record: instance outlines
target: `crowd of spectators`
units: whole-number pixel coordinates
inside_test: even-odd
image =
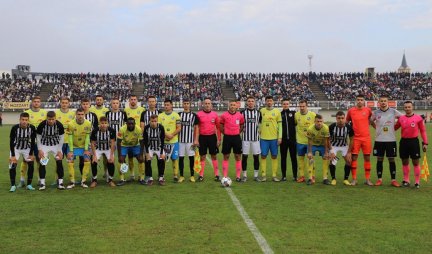
[[[428,102],[432,102],[432,73],[414,73],[411,77],[409,81],[409,89],[411,89],[415,95],[415,100],[427,100]]]
[[[16,80],[8,79],[0,79],[0,102],[6,102],[4,101],[15,102],[25,102],[31,100],[32,97],[39,94],[41,87],[46,83],[42,80],[17,79]]]
[[[385,94],[392,100],[424,99],[426,94],[425,93],[419,94],[417,88],[413,89],[411,83],[415,80],[424,79],[415,77],[416,74],[412,74],[391,72],[392,73],[376,73],[374,77],[369,77],[362,73],[318,73],[315,80],[320,86],[322,90],[329,100],[334,101],[341,101],[352,100],[359,94],[364,94],[367,100],[376,100],[381,95]],[[405,91],[411,90],[419,95],[415,98],[411,98]]]
[[[95,95],[101,94],[108,100],[114,97],[116,97],[123,101],[127,100],[131,93],[133,88],[133,83],[135,79],[130,75],[88,74],[65,74],[54,78],[54,87],[52,93],[48,96],[47,102],[58,102],[62,96],[68,96],[73,102],[81,100],[83,98],[87,98],[94,99]]]
[[[141,101],[143,101],[147,95],[154,95],[157,97],[157,101],[163,101],[166,97],[176,102],[181,101],[186,98],[190,99],[193,102],[202,101],[204,98],[209,97],[215,102],[221,102],[223,98],[222,88],[219,80],[225,79],[223,74],[209,74],[205,73],[197,74],[190,73],[188,74],[184,73],[184,74],[169,75],[161,74],[149,75],[145,74],[142,80],[144,84],[145,95],[142,96]]]
[[[284,98],[289,98],[293,101],[297,101],[304,99],[312,101],[316,98],[310,88],[310,79],[309,74],[301,73],[241,73],[239,74],[230,75],[230,80],[228,80],[227,84],[233,87],[234,92],[237,99],[245,101],[249,95],[255,97],[260,105],[263,105],[265,96],[272,95],[275,101],[279,101]]]
[[[237,99],[245,101],[248,96],[254,96],[257,100],[258,105],[263,105],[265,95],[272,95],[277,102],[286,97],[294,102],[304,99],[313,102],[316,98],[309,85],[313,83],[317,83],[329,101],[341,102],[354,100],[356,95],[361,94],[365,95],[366,100],[375,100],[382,94],[388,95],[391,100],[404,100],[408,99],[432,101],[432,73],[414,73],[408,74],[392,72],[388,73],[376,73],[373,78],[361,73],[221,73],[206,73],[150,74],[142,73],[136,74],[115,74],[117,75],[88,73],[66,74],[44,74],[40,76],[31,75],[27,77],[8,77],[3,73],[0,80],[0,101],[29,101],[31,97],[40,94],[41,87],[50,83],[53,87],[46,101],[51,102],[58,102],[62,96],[67,96],[75,103],[84,98],[94,99],[95,95],[102,94],[108,102],[112,97],[118,97],[124,104],[133,92],[134,83],[142,88],[138,94],[140,101],[145,102],[148,95],[155,95],[158,101],[162,103],[165,98],[169,98],[176,102],[180,102],[187,97],[194,103],[198,103],[206,97],[210,97],[216,103],[222,103],[224,99],[222,83],[226,85],[225,89],[232,89]]]

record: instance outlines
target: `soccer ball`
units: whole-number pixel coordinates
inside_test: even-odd
[[[221,180],[221,185],[224,187],[230,187],[232,184],[232,180],[228,177],[223,177]]]
[[[128,172],[128,165],[126,163],[122,163],[120,166],[120,171],[123,175],[124,174]]]

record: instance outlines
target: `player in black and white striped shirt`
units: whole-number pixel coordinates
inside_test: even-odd
[[[111,107],[110,111],[106,112],[105,116],[106,116],[108,123],[109,127],[113,129],[118,133],[118,132],[123,125],[126,124],[127,118],[127,114],[123,111],[120,110],[120,102],[118,98],[113,98],[111,101]]]
[[[150,118],[150,123],[144,127],[143,136],[143,142],[141,145],[141,149],[145,154],[145,178],[144,183],[151,186],[153,182],[152,173],[151,161],[154,156],[158,157],[157,158],[159,184],[164,186],[165,182],[164,178],[165,162],[165,156],[164,148],[165,132],[164,127],[158,123],[158,116],[153,114]]]
[[[91,146],[93,154],[92,167],[92,182],[90,187],[94,188],[97,184],[97,166],[99,159],[103,157],[107,158],[108,178],[108,182],[109,186],[114,187],[116,186],[112,180],[114,175],[115,166],[114,165],[114,156],[116,137],[116,131],[108,126],[108,122],[106,117],[101,117],[99,120],[99,127],[93,130],[90,138],[91,142]]]
[[[251,96],[247,98],[246,107],[247,108],[240,112],[244,116],[245,122],[242,137],[242,152],[243,150],[242,160],[243,182],[247,181],[247,162],[249,153],[252,152],[253,156],[254,164],[254,180],[258,180],[259,166],[259,156],[261,152],[260,145],[259,128],[259,124],[261,116],[259,111],[255,107],[255,98]]]
[[[158,115],[163,112],[159,110],[156,107],[157,104],[156,97],[152,95],[148,96],[148,102],[147,100],[148,105],[148,109],[144,111],[141,113],[140,122],[140,126],[142,130],[143,130],[145,126],[149,124],[150,120],[150,117],[153,115]]]
[[[16,187],[15,182],[17,163],[22,155],[23,160],[22,161],[28,165],[27,178],[27,190],[36,190],[32,187],[32,183],[34,168],[34,154],[36,134],[36,128],[32,125],[29,124],[29,114],[25,112],[20,114],[19,124],[14,125],[11,130],[10,135],[10,156],[9,160],[10,164],[10,168],[9,172],[11,185],[10,192],[16,192]]]
[[[345,160],[344,175],[344,185],[352,185],[348,180],[351,168],[351,157],[352,139],[354,135],[354,132],[350,124],[346,123],[345,113],[339,110],[336,114],[336,123],[332,123],[329,127],[330,135],[330,156],[331,162],[329,166],[330,171],[332,178],[331,185],[336,185],[336,176],[335,176],[337,160],[337,153],[340,151]]]
[[[65,131],[63,125],[58,121],[56,121],[56,115],[54,111],[49,111],[47,114],[47,119],[40,123],[37,129],[37,138],[39,153],[38,155],[41,161],[41,165],[39,169],[40,181],[40,185],[39,190],[45,190],[46,163],[44,166],[42,162],[48,158],[51,152],[55,157],[57,170],[58,180],[58,189],[64,190],[63,181],[64,171],[62,163],[63,154],[62,152],[62,148],[64,141],[64,137]]]
[[[180,177],[178,181],[180,183],[185,180],[184,175],[184,158],[186,154],[189,158],[189,164],[191,177],[190,178],[190,182],[195,182],[194,173],[194,157],[195,153],[193,144],[194,140],[195,133],[198,129],[199,120],[195,112],[191,112],[190,108],[191,104],[189,99],[183,99],[183,112],[180,112],[179,114],[181,121],[181,130],[179,134],[179,165]]]

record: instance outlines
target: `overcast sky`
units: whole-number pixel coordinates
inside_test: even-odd
[[[30,64],[33,71],[52,72],[95,72],[126,73],[144,71],[152,73],[203,72],[301,72],[309,70],[307,54],[313,55],[312,66],[313,71],[333,72],[364,71],[365,67],[375,67],[378,72],[397,70],[401,63],[402,55],[405,50],[409,66],[415,71],[432,71],[432,1],[344,0],[301,0],[296,1],[280,0],[224,0],[202,1],[112,0],[1,0],[0,69],[10,69],[19,64]]]

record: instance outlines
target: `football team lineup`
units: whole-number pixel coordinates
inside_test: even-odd
[[[327,185],[336,185],[336,166],[340,155],[345,161],[343,184],[349,186],[357,185],[358,154],[363,153],[365,179],[364,184],[370,186],[382,186],[383,162],[387,156],[392,186],[420,188],[420,178],[427,179],[429,173],[426,165],[420,166],[421,151],[426,152],[428,144],[424,120],[413,111],[413,104],[410,100],[404,103],[405,115],[389,106],[387,96],[381,95],[378,102],[379,108],[373,112],[365,104],[365,98],[361,95],[356,96],[356,105],[346,112],[339,111],[336,115],[336,122],[329,126],[325,124],[322,116],[309,110],[307,100],[298,101],[299,111],[290,111],[290,99],[282,99],[282,111],[275,108],[272,95],[265,98],[265,107],[256,110],[255,98],[248,97],[245,110],[238,111],[238,101],[230,101],[228,110],[220,115],[213,111],[211,98],[206,98],[203,102],[202,109],[196,113],[190,111],[191,101],[183,100],[183,111],[179,113],[173,112],[173,102],[168,99],[164,101],[164,111],[156,109],[156,96],[148,96],[148,109],[138,106],[137,96],[130,95],[129,106],[122,112],[118,98],[111,99],[111,109],[105,108],[103,95],[96,95],[94,107],[88,99],[82,99],[80,108],[75,111],[70,110],[70,99],[66,97],[60,99],[61,108],[55,111],[41,110],[41,101],[37,96],[32,99],[31,108],[20,115],[19,123],[13,126],[10,135],[10,192],[15,192],[17,188],[15,181],[19,159],[23,158],[20,167],[20,187],[35,191],[32,182],[36,163],[38,176],[38,190],[46,190],[46,168],[51,153],[56,163],[57,185],[58,190],[73,189],[77,184],[84,188],[89,188],[87,178],[91,171],[90,188],[98,185],[98,168],[103,168],[104,177],[110,187],[123,186],[128,182],[125,175],[129,172],[129,181],[134,181],[136,176],[134,161],[138,162],[138,182],[143,185],[154,185],[152,159],[157,161],[157,175],[156,180],[159,185],[165,185],[165,169],[167,162],[171,161],[174,183],[186,182],[184,171],[186,156],[189,162],[190,182],[204,182],[204,169],[208,159],[213,168],[213,178],[225,187],[231,186],[232,181],[228,174],[230,154],[234,155],[235,181],[239,183],[248,181],[248,155],[253,156],[253,182],[267,182],[267,156],[271,162],[271,182],[287,181],[287,156],[289,152],[291,161],[292,181],[312,185],[316,182],[316,168],[315,157],[321,157],[322,184]],[[402,161],[403,179],[400,185],[396,178],[396,159],[399,155]],[[373,184],[371,178],[371,154],[377,157],[376,168],[378,180]],[[64,175],[63,158],[66,158],[69,181],[66,187],[63,181]],[[75,181],[75,160],[79,160],[80,181]],[[376,130],[373,151],[369,124],[363,124],[368,122]],[[396,132],[400,127],[402,137],[397,155]],[[223,155],[221,175],[217,155],[221,146]],[[414,168],[414,185],[410,180],[410,160]],[[278,153],[281,154],[281,179],[277,175],[279,170]],[[114,182],[116,163],[120,180]],[[424,156],[423,164],[428,162]],[[422,139],[421,146],[418,137]]]
[[[420,115],[413,114],[411,105],[408,101],[404,108],[405,114],[384,107],[386,103],[383,96],[380,111],[373,111],[365,107],[354,107],[355,111],[339,112],[331,119],[326,119],[309,110],[306,101],[299,103],[298,112],[290,110],[290,101],[284,99],[282,111],[274,108],[269,97],[267,106],[259,110],[255,108],[253,98],[248,98],[246,110],[239,111],[234,100],[226,112],[218,114],[211,109],[211,100],[204,101],[203,110],[196,113],[190,112],[187,101],[184,105],[184,110],[178,113],[172,112],[170,100],[165,101],[163,111],[152,107],[152,97],[147,108],[120,109],[116,100],[112,100],[110,109],[99,108],[97,103],[92,107],[89,100],[83,99],[80,109],[73,111],[68,108],[69,100],[63,98],[60,109],[52,113],[39,108],[37,97],[33,102],[31,109],[20,115],[19,122],[10,132],[12,138],[8,148],[14,147],[10,162],[9,176],[12,190],[19,195],[33,196],[35,190],[55,201],[56,189],[73,189],[79,186],[83,189],[92,189],[91,195],[101,199],[109,189],[116,189],[120,196],[125,191],[135,199],[158,195],[175,204],[176,210],[183,211],[182,206],[167,195],[177,195],[178,201],[193,198],[188,190],[200,190],[224,200],[218,190],[224,189],[229,197],[232,208],[226,208],[229,216],[238,217],[254,239],[256,248],[242,244],[242,248],[260,249],[264,253],[283,252],[284,243],[277,241],[264,223],[265,217],[257,216],[256,207],[250,203],[248,195],[268,199],[264,193],[270,190],[286,194],[306,197],[307,193],[317,196],[317,205],[323,198],[323,191],[344,197],[348,192],[350,196],[365,195],[377,198],[370,186],[382,186],[383,170],[377,172],[377,182],[371,183],[371,168],[364,170],[365,175],[356,177],[353,168],[356,134],[367,134],[367,129],[355,129],[355,120],[364,123],[366,116],[375,126],[363,125],[370,129],[369,137],[360,140],[360,149],[372,149],[368,164],[364,154],[357,157],[358,164],[365,164],[364,169],[373,162],[393,170],[391,158],[396,162],[396,172],[401,169],[400,160],[401,153],[399,145],[395,148],[393,141],[384,142],[384,148],[377,148],[376,143],[380,137],[406,137],[408,156],[414,167],[414,179],[410,182],[410,171],[401,160],[403,176],[401,185],[408,189],[420,189],[420,178],[427,179],[427,172],[417,167],[421,165],[421,151],[427,148],[426,130]],[[409,199],[422,201],[424,191],[429,192],[427,183],[415,197],[405,190],[406,196],[400,196],[399,201]],[[398,187],[397,177],[389,171],[390,179],[383,182]],[[316,183],[315,170],[322,175],[316,188],[303,189]],[[386,207],[386,188],[381,187],[381,203]],[[136,191],[142,185],[150,187],[154,182],[162,188],[144,188],[144,192]],[[32,169],[38,176],[38,186],[32,186]],[[62,171],[64,162],[67,167],[69,179],[63,180],[65,175]],[[379,162],[379,152],[384,152],[387,159]],[[360,182],[365,184],[364,188],[352,188]],[[20,184],[11,184],[18,174]],[[218,204],[218,200],[210,199],[209,204]],[[403,130],[391,132],[389,126]],[[104,174],[103,181],[98,180],[98,174]],[[116,194],[110,194],[110,199],[117,200]],[[40,122],[32,128],[31,120]],[[195,200],[203,210],[206,205]],[[267,177],[267,166],[271,171],[271,176]],[[417,133],[410,132],[405,129],[416,129]],[[64,191],[74,196],[75,191]],[[326,126],[323,121],[334,122]],[[411,136],[421,136],[421,141]],[[75,175],[81,175],[81,179],[75,179]],[[280,228],[273,223],[273,229]],[[380,121],[384,121],[384,125],[380,127]],[[201,196],[202,201],[209,198]],[[383,133],[375,131],[381,128]],[[218,166],[222,158],[222,167]],[[221,185],[225,188],[213,188]],[[360,97],[359,106],[363,105]],[[349,190],[356,190],[357,194]]]

